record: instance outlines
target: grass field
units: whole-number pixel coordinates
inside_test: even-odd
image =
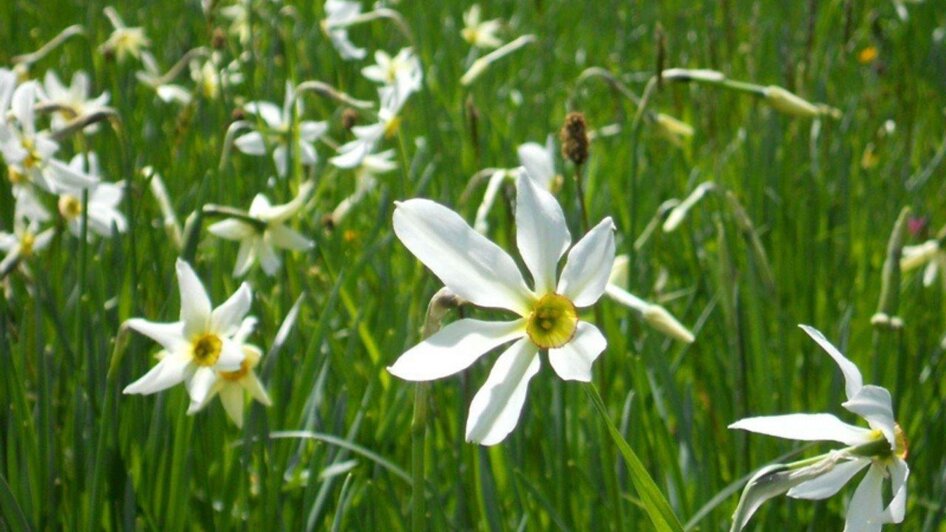
[[[909,442],[909,492],[902,530],[946,531],[946,268],[926,287],[922,268],[899,271],[900,248],[940,237],[946,222],[946,13],[940,0],[854,1],[481,2],[482,19],[499,19],[498,40],[535,36],[463,85],[460,77],[491,49],[475,48],[460,35],[469,5],[458,2],[379,2],[380,17],[347,26],[348,37],[367,57],[345,61],[327,35],[323,2],[238,0],[249,11],[243,35],[225,14],[233,1],[124,2],[112,6],[129,27],[142,27],[160,78],[192,50],[177,73],[151,84],[139,80],[144,60],[103,45],[115,29],[97,0],[7,0],[0,5],[0,67],[13,69],[19,87],[54,70],[67,85],[76,71],[88,72],[93,96],[109,91],[109,111],[97,128],[60,136],[58,160],[96,153],[103,181],[126,183],[119,209],[128,230],[84,240],[70,232],[61,197],[40,190],[36,195],[52,216],[37,227],[54,235],[47,246],[5,269],[0,288],[0,528],[10,529],[650,530],[664,498],[674,516],[665,529],[728,530],[745,482],[772,461],[791,462],[843,447],[836,443],[801,443],[726,428],[750,416],[826,412],[863,427],[865,421],[843,409],[846,382],[837,365],[797,325],[814,325],[860,368],[865,382],[889,389],[896,419]],[[602,218],[613,218],[616,254],[628,256],[627,290],[668,310],[696,336],[692,344],[661,334],[630,309],[606,297],[579,314],[602,332],[608,347],[593,365],[592,385],[559,379],[544,352],[516,428],[497,446],[466,442],[469,405],[493,368],[499,348],[456,375],[418,386],[385,369],[421,340],[429,300],[443,285],[393,231],[394,202],[425,197],[450,207],[472,225],[493,170],[518,167],[517,146],[554,137],[555,191],[575,243]],[[257,326],[247,340],[264,354],[255,370],[273,405],[247,399],[240,429],[216,399],[191,416],[185,385],[147,396],[121,393],[156,364],[157,343],[121,324],[132,318],[169,323],[179,318],[177,257],[189,262],[216,306],[248,282]],[[338,147],[356,138],[348,125],[377,123],[378,85],[361,74],[379,49],[392,55],[409,46],[416,53],[424,78],[374,147],[393,150],[393,170],[371,177],[330,163]],[[285,252],[270,276],[258,264],[234,278],[239,245],[207,230],[232,209],[246,210],[259,192],[281,205],[306,189],[314,188],[286,224],[315,245]],[[326,121],[312,166],[296,144],[288,148],[286,176],[279,177],[268,136],[262,157],[245,153],[231,141],[265,125],[248,103],[269,100],[281,108],[287,86],[316,80],[367,104],[365,109],[309,90],[298,96],[305,108],[289,125],[294,140],[305,133],[301,121]],[[817,502],[777,496],[759,508],[748,529],[841,530],[859,475],[837,494]],[[488,214],[486,235],[524,266],[516,247],[516,187],[508,180]],[[587,162],[578,167],[560,154],[558,132],[570,111],[581,111],[593,133]],[[30,187],[5,151],[0,196],[0,232],[14,233],[17,190]],[[662,225],[677,203],[706,181],[714,183],[671,232]],[[775,85],[822,106],[783,113],[771,102]],[[718,70],[727,81],[687,82],[656,74],[674,68]],[[447,313],[444,324],[466,317],[509,320],[510,312],[465,306]],[[22,59],[74,24],[82,27],[40,58]],[[630,467],[620,449],[624,440],[647,471]],[[342,217],[336,208],[361,186],[364,192]],[[169,212],[153,192],[158,180],[166,187]],[[90,216],[79,214],[74,227],[91,235]],[[36,128],[57,130],[40,108]],[[239,71],[214,91],[209,81]],[[693,128],[669,128],[663,114]],[[652,477],[660,495],[640,486]],[[246,127],[227,135],[239,118]]]

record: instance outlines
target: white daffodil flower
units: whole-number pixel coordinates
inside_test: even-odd
[[[607,217],[573,246],[561,207],[550,193],[537,187],[531,179],[521,175],[517,181],[517,246],[534,281],[534,289],[530,289],[512,257],[488,239],[473,230],[458,214],[439,204],[420,198],[397,203],[393,221],[395,233],[405,246],[457,296],[477,306],[514,312],[519,319],[495,322],[466,318],[453,322],[401,355],[388,369],[394,375],[410,381],[425,381],[446,377],[467,368],[489,350],[513,342],[498,359],[485,383],[471,402],[466,429],[466,440],[488,445],[499,443],[516,427],[530,381],[540,368],[539,350],[547,350],[549,362],[556,373],[564,380],[590,381],[592,363],[608,345],[605,338],[595,325],[579,319],[577,309],[591,306],[603,295],[614,258],[614,223]],[[558,263],[567,250],[569,255],[559,276]]]
[[[176,267],[181,303],[180,321],[169,323],[157,323],[138,318],[129,319],[123,325],[150,338],[160,344],[164,350],[158,354],[159,362],[149,372],[122,390],[126,394],[149,394],[162,391],[183,381],[192,402],[203,403],[217,379],[215,371],[239,371],[245,358],[242,342],[241,327],[250,307],[252,295],[250,287],[245,283],[223,304],[214,309],[202,283],[187,262],[177,259]]]
[[[495,35],[500,28],[501,24],[500,19],[481,21],[481,13],[479,4],[474,4],[463,14],[464,27],[461,31],[462,38],[474,47],[483,48],[495,48],[501,45],[502,41]]]
[[[903,271],[909,271],[921,266],[925,265],[922,278],[924,286],[931,286],[938,274],[946,281],[946,252],[941,248],[938,240],[932,239],[918,245],[904,246],[902,249],[902,255],[900,266]]]
[[[289,157],[289,141],[291,136],[298,136],[293,148],[294,153],[300,158],[303,165],[314,165],[317,161],[317,154],[313,142],[325,134],[328,128],[327,122],[303,121],[298,124],[298,133],[292,131],[293,125],[303,112],[301,101],[295,98],[295,90],[291,83],[286,82],[285,98],[282,110],[272,102],[258,101],[250,102],[243,108],[249,113],[257,115],[265,125],[265,129],[244,134],[237,138],[233,144],[242,152],[249,155],[261,156],[266,154],[266,143],[263,136],[275,145],[273,156],[279,177],[285,177],[288,171]]]
[[[355,20],[361,13],[361,4],[355,1],[339,0],[326,0],[324,7],[326,18],[322,22],[322,28],[328,35],[333,45],[344,60],[362,60],[366,55],[366,50],[355,46],[350,40],[348,36],[347,26]]]
[[[16,88],[11,99],[11,112],[13,120],[0,124],[0,150],[8,166],[8,174],[14,185],[24,185],[31,183],[48,192],[55,193],[67,188],[78,189],[88,188],[98,182],[94,177],[72,169],[66,164],[52,157],[58,149],[58,144],[50,138],[47,132],[36,130],[34,105],[36,101],[37,85],[35,81],[29,81]]]
[[[381,49],[375,52],[376,65],[370,65],[362,69],[362,74],[369,80],[385,85],[395,87],[402,100],[406,100],[409,95],[420,90],[422,86],[423,72],[419,59],[409,47],[400,50],[396,56],[392,57]]]
[[[300,189],[299,194],[289,203],[272,206],[264,194],[257,194],[253,200],[248,212],[248,217],[257,220],[257,224],[235,218],[229,218],[213,224],[207,228],[209,232],[221,238],[241,242],[233,275],[237,277],[245,275],[258,258],[265,273],[270,276],[275,275],[281,265],[281,260],[274,248],[302,251],[310,249],[314,246],[313,242],[285,225],[303,206],[313,188],[312,182],[305,182]]]
[[[378,113],[378,122],[364,126],[356,126],[352,128],[352,132],[356,138],[346,143],[338,148],[339,155],[330,158],[329,162],[339,168],[345,169],[358,167],[374,150],[382,138],[390,138],[396,133],[400,125],[401,120],[399,113],[405,101],[403,96],[394,86],[387,86],[379,89],[380,107]]]
[[[88,234],[90,238],[94,233],[107,238],[113,236],[113,230],[122,233],[127,230],[127,222],[124,216],[118,209],[123,196],[124,182],[112,183],[100,181],[88,189]],[[70,231],[77,237],[81,237],[82,214],[83,210],[82,191],[77,189],[63,191],[59,196],[58,205],[60,214],[67,223]],[[97,157],[94,153],[88,153],[88,164],[89,174],[100,178],[99,167]],[[70,162],[69,166],[79,172],[86,172],[85,156],[78,154]]]
[[[248,317],[243,323],[238,331],[234,336],[234,340],[242,344],[244,359],[236,371],[216,371],[216,379],[202,402],[191,402],[187,414],[193,414],[204,408],[215,396],[219,396],[222,405],[228,416],[238,428],[242,428],[243,424],[244,398],[244,391],[248,392],[252,397],[265,406],[271,406],[272,402],[254,370],[260,360],[262,353],[258,347],[243,343],[255,326],[256,320]]]
[[[846,401],[841,405],[868,421],[869,429],[845,423],[831,414],[795,414],[746,418],[731,424],[728,428],[745,430],[777,437],[805,441],[837,441],[850,447],[832,453],[824,471],[791,487],[785,486],[789,497],[819,500],[835,495],[855,474],[865,468],[870,468],[855,491],[848,508],[845,532],[880,531],[883,524],[902,522],[905,511],[909,468],[905,460],[907,453],[907,443],[902,431],[894,419],[890,391],[878,386],[863,384],[862,376],[856,365],[848,359],[817,330],[809,326],[801,325],[802,329],[824,349],[840,367],[845,380]],[[751,508],[738,514],[732,530],[741,530],[763,499]],[[892,501],[885,507],[883,501],[883,482],[887,477],[891,480]],[[770,493],[766,499],[779,493]]]
[[[105,8],[104,12],[112,24],[114,29],[108,39],[100,47],[100,52],[108,54],[114,54],[119,63],[123,63],[129,57],[140,58],[143,49],[149,47],[151,43],[141,27],[127,27],[114,9],[110,6]]]
[[[0,272],[6,272],[17,262],[28,259],[48,246],[55,234],[53,227],[40,231],[40,223],[46,221],[49,216],[29,190],[25,189],[15,190],[16,202],[12,233],[0,231],[0,250],[6,254],[0,263]]]
[[[104,109],[110,100],[110,96],[107,90],[95,98],[90,96],[90,81],[88,75],[82,71],[74,73],[71,81],[71,85],[67,88],[60,80],[54,71],[50,70],[45,75],[42,90],[39,94],[40,103],[55,105],[56,111],[52,116],[52,125],[53,129],[59,129],[75,118],[88,115]],[[100,125],[96,123],[85,127],[83,132],[92,133],[98,131]]]

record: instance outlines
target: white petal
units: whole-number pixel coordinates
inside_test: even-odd
[[[226,219],[210,225],[207,229],[210,233],[218,237],[230,240],[241,240],[249,238],[255,235],[256,231],[253,226],[245,222],[235,219]]]
[[[537,347],[528,338],[522,338],[514,344],[497,359],[486,382],[472,400],[466,427],[466,440],[484,445],[493,445],[502,441],[516,426],[525,400],[529,381],[540,369],[540,360]]]
[[[252,397],[260,403],[266,406],[271,406],[272,402],[257,376],[252,370],[244,378],[240,380],[240,385],[250,393]]]
[[[836,441],[849,445],[857,445],[869,442],[871,430],[847,424],[830,414],[789,414],[787,415],[765,416],[746,418],[729,425],[729,429],[740,429],[782,438],[805,441]]]
[[[856,474],[872,462],[867,458],[858,458],[837,465],[830,471],[816,478],[798,485],[789,490],[785,495],[795,498],[817,500],[828,498],[836,493]]]
[[[488,230],[488,216],[491,209],[500,190],[508,175],[507,170],[501,169],[494,172],[489,179],[483,198],[475,216],[473,228],[478,232],[485,235]]]
[[[848,410],[861,416],[868,421],[872,428],[882,431],[892,448],[896,446],[895,433],[895,421],[893,417],[891,395],[885,388],[873,385],[867,385],[862,387],[856,395],[842,404]]]
[[[328,131],[328,124],[324,121],[314,122],[316,121],[303,121],[300,126],[300,139],[305,142],[309,143],[314,141],[323,136]]]
[[[555,174],[554,167],[554,163],[551,151],[547,147],[533,142],[520,145],[517,150],[519,161],[525,169],[529,177],[533,179],[539,186],[542,190],[548,190]]]
[[[161,323],[148,321],[140,318],[131,318],[124,323],[124,326],[136,331],[150,338],[161,345],[163,349],[169,352],[179,352],[181,346],[187,343],[187,341],[183,334],[183,322]]]
[[[936,262],[932,262],[928,263],[924,269],[922,280],[923,287],[928,287],[932,285],[936,278],[938,270]]]
[[[569,298],[578,307],[586,307],[595,303],[604,292],[610,275],[615,255],[614,232],[615,228],[611,218],[607,217],[591,230],[570,250],[558,284],[557,292]]]
[[[318,159],[317,153],[314,147],[309,143],[300,140],[296,145],[297,147],[297,152],[303,165],[309,166],[317,163]]]
[[[257,218],[263,219],[266,214],[267,216],[271,208],[270,202],[264,194],[258,193],[252,201],[248,212],[250,216]]]
[[[249,240],[241,243],[239,248],[233,275],[235,277],[240,277],[246,274],[256,259],[257,240]]]
[[[888,468],[891,480],[891,491],[893,494],[893,498],[881,517],[882,522],[887,523],[899,523],[903,521],[905,512],[907,489],[907,482],[910,472],[907,463],[899,458],[895,458]]]
[[[254,131],[240,136],[234,141],[234,145],[244,154],[260,156],[266,154],[266,147],[262,134],[256,131]]]
[[[509,322],[493,322],[466,318],[453,322],[401,355],[392,366],[388,367],[388,371],[399,378],[412,381],[424,381],[442,378],[466,369],[485,353],[500,345],[525,335],[524,328],[525,320],[521,319]]]
[[[273,153],[273,157],[277,172],[280,177],[284,177],[288,174],[289,156],[287,146],[281,144],[276,147]]]
[[[340,147],[338,150],[339,155],[330,158],[328,162],[339,168],[345,169],[354,168],[361,164],[373,147],[375,143],[361,139],[357,139],[348,142]]]
[[[84,189],[89,188],[97,184],[99,180],[93,176],[83,173],[71,168],[66,164],[55,159],[48,159],[45,173],[54,185],[52,192],[56,193],[62,191],[72,189]]]
[[[192,368],[187,357],[172,354],[166,356],[155,366],[141,378],[124,388],[123,393],[128,394],[151,394],[167,389],[185,380]]]
[[[34,108],[36,89],[36,81],[29,81],[20,85],[12,95],[11,110],[15,118],[26,133],[31,134],[35,131]]]
[[[199,367],[190,378],[184,382],[192,403],[202,404],[209,394],[213,386],[217,380],[217,376],[213,370],[207,367]]]
[[[282,124],[282,112],[276,105],[270,102],[261,101],[263,102],[251,102],[246,104],[244,108],[247,113],[255,114],[261,118],[270,128],[279,128]]]
[[[546,294],[554,291],[558,262],[570,245],[571,239],[562,209],[556,200],[548,191],[538,188],[534,181],[527,176],[521,175],[517,181],[516,226],[517,246],[526,265],[532,274],[535,282],[535,293]]]
[[[311,249],[314,245],[312,241],[304,237],[299,233],[283,225],[277,225],[270,228],[270,237],[273,244],[277,247],[292,250],[298,250],[298,251]]]
[[[557,374],[564,380],[575,380],[585,382],[591,382],[591,368],[594,361],[607,346],[607,340],[595,326],[583,321],[579,321],[575,335],[569,342],[560,348],[549,349],[549,362]]]
[[[423,199],[413,199],[397,204],[393,218],[395,232],[404,245],[440,279],[453,292],[460,297],[482,307],[508,309],[523,315],[528,314],[531,295],[513,259],[495,244],[473,230],[459,215],[437,203]]]
[[[844,532],[874,532],[882,530],[880,518],[883,512],[882,491],[882,484],[884,476],[882,468],[876,465],[872,465],[856,490],[849,504]]]
[[[206,407],[212,399],[225,385],[226,381],[222,379],[217,379],[213,384],[209,391],[201,402],[197,402],[191,401],[188,407],[187,414],[192,415]]]
[[[240,386],[228,383],[228,385],[222,388],[219,394],[221,402],[228,416],[238,428],[242,428],[243,422],[244,399],[243,390]]]
[[[206,332],[208,327],[211,314],[211,303],[202,283],[188,263],[181,259],[176,260],[176,269],[179,287],[181,308],[180,318],[184,326],[184,334],[186,338]]]
[[[281,265],[281,259],[276,253],[271,243],[267,237],[257,242],[256,252],[260,261],[261,266],[265,273],[270,276],[275,276]]]
[[[229,336],[233,335],[239,328],[244,318],[248,312],[252,301],[252,292],[248,284],[242,283],[238,290],[222,304],[212,311],[211,320],[211,331],[215,332],[220,335]]]
[[[220,355],[213,369],[223,371],[235,371],[239,369],[245,357],[241,344],[228,338],[222,338],[222,345]]]
[[[840,368],[845,378],[845,387],[847,399],[850,399],[857,394],[863,384],[861,373],[855,364],[848,359],[832,344],[828,341],[820,331],[808,325],[801,324],[798,326],[809,335],[814,340],[833,358]]]
[[[314,187],[312,182],[308,181],[300,186],[298,194],[290,202],[280,205],[270,206],[264,195],[257,195],[262,199],[258,204],[256,199],[250,210],[258,217],[269,222],[282,222],[290,218],[303,207]]]

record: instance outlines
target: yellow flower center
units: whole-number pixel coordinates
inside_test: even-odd
[[[250,370],[250,366],[249,359],[245,358],[241,363],[239,369],[231,372],[225,371],[220,371],[218,374],[222,379],[233,382],[234,381],[238,381],[247,375]]]
[[[78,218],[82,212],[82,203],[80,199],[73,195],[65,194],[60,197],[58,204],[60,214],[67,220],[72,220]]]
[[[25,231],[22,235],[20,239],[20,249],[19,253],[21,257],[27,257],[31,255],[33,251],[33,247],[35,242],[35,236],[29,231]]]
[[[216,335],[212,333],[206,333],[197,337],[192,342],[192,355],[194,363],[200,366],[209,367],[215,365],[222,351],[222,340]]]
[[[546,349],[562,347],[572,339],[577,329],[578,318],[576,309],[571,300],[559,294],[548,293],[537,301],[527,319],[526,330],[529,337],[538,347]]]
[[[392,137],[398,132],[401,122],[400,116],[396,116],[387,122],[384,132],[384,137],[389,140]]]
[[[23,148],[27,153],[22,162],[22,166],[27,169],[37,166],[41,160],[41,158],[37,152],[34,143],[32,139],[24,138],[21,143]]]
[[[12,167],[8,167],[8,176],[10,181],[12,185],[22,184],[26,182],[27,178],[24,174],[16,170]]]

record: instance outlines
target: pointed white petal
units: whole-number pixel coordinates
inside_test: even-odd
[[[234,145],[244,154],[260,156],[266,154],[266,147],[262,134],[256,131],[254,131],[240,136],[234,141]]]
[[[484,445],[493,445],[499,443],[515,428],[525,401],[529,381],[539,371],[540,363],[537,346],[524,337],[515,343],[497,359],[486,382],[472,400],[466,427],[466,440]]]
[[[402,354],[388,370],[392,374],[403,379],[413,381],[425,381],[445,377],[466,369],[485,353],[500,345],[525,335],[523,319],[507,322],[494,322],[466,318],[451,323],[433,335]]]
[[[252,237],[256,232],[253,226],[245,222],[235,219],[226,219],[210,225],[207,229],[210,233],[221,238],[232,240],[241,240]]]
[[[488,230],[488,216],[497,196],[499,191],[509,174],[506,170],[500,169],[493,173],[489,179],[483,198],[475,216],[473,228],[478,232],[485,235]]]
[[[188,263],[181,259],[176,260],[176,269],[179,287],[181,308],[180,318],[184,326],[184,334],[186,338],[206,332],[210,322],[211,310],[211,303],[202,283]]]
[[[316,164],[318,160],[318,156],[314,146],[306,142],[300,141],[296,143],[297,149],[296,151],[300,158],[302,164],[308,166]]]
[[[551,151],[547,150],[547,147],[533,142],[529,142],[518,147],[517,151],[520,164],[524,167],[529,177],[535,181],[541,189],[548,190],[555,175],[553,157]]]
[[[243,320],[250,308],[252,300],[252,291],[247,283],[242,283],[238,290],[232,295],[222,304],[212,311],[210,330],[220,335],[231,336],[238,330]]]
[[[263,239],[259,240],[257,246],[256,251],[262,268],[267,275],[274,276],[280,268],[282,263],[281,259],[274,249],[268,235]]]
[[[611,218],[607,217],[591,230],[570,250],[558,284],[557,292],[569,298],[578,307],[586,307],[595,303],[604,292],[611,272],[615,254],[614,233],[615,228]]]
[[[67,164],[55,159],[48,159],[44,173],[52,185],[53,190],[51,192],[56,193],[67,190],[86,189],[95,186],[99,180],[93,176],[83,173],[71,168]]]
[[[288,174],[289,157],[286,145],[280,144],[275,149],[273,153],[273,157],[277,172],[280,177],[284,177]]]
[[[863,384],[861,373],[855,364],[848,359],[829,341],[825,337],[822,333],[813,327],[801,324],[798,326],[809,335],[814,340],[833,358],[840,368],[845,378],[845,387],[847,399],[851,399],[860,390]]]
[[[257,204],[255,199],[254,204],[251,208],[255,215],[266,221],[273,223],[283,222],[297,213],[304,205],[314,187],[312,182],[308,181],[299,187],[298,195],[287,203],[270,207],[265,197],[260,195],[265,204],[261,203]]]
[[[884,475],[882,468],[876,465],[872,465],[856,490],[849,504],[844,532],[876,532],[881,530],[881,522],[879,518],[883,512],[882,491],[882,486]]]
[[[228,338],[221,338],[222,344],[220,355],[213,368],[220,371],[235,371],[239,369],[245,357],[245,354],[240,343],[234,341]]]
[[[278,225],[270,228],[270,237],[274,246],[285,249],[301,251],[310,249],[315,245],[312,241],[304,237],[299,233],[283,225]]]
[[[423,199],[413,199],[398,203],[394,213],[393,222],[395,232],[404,245],[434,273],[456,295],[479,306],[491,308],[504,308],[525,316],[528,312],[531,295],[513,259],[495,244],[476,232],[456,213],[434,202]]]
[[[789,414],[785,415],[752,417],[743,419],[729,425],[729,429],[739,429],[782,438],[805,441],[836,441],[849,445],[856,445],[869,442],[871,430],[847,424],[830,414]]]
[[[23,129],[28,134],[32,134],[35,130],[34,104],[36,99],[36,81],[27,81],[16,88],[12,96],[11,109],[12,113]]]
[[[206,399],[217,379],[216,373],[208,367],[199,367],[190,378],[185,381],[186,388],[192,403],[202,403]]]
[[[517,246],[526,265],[533,276],[535,283],[534,291],[538,294],[546,294],[554,291],[558,262],[571,243],[571,238],[562,209],[553,196],[546,190],[540,189],[533,180],[522,174],[517,181],[516,226]]]
[[[148,321],[140,318],[130,318],[123,325],[150,338],[161,345],[163,349],[169,352],[179,352],[182,346],[188,343],[183,333],[183,322],[161,323]]]
[[[224,386],[226,382],[222,379],[217,379],[211,387],[209,391],[201,402],[197,402],[191,401],[188,407],[187,414],[192,415],[205,408]]]
[[[222,388],[219,394],[221,402],[228,416],[238,428],[242,428],[243,422],[244,399],[242,387],[228,382],[228,385]]]
[[[172,354],[166,356],[155,366],[141,378],[124,388],[123,393],[128,394],[150,394],[164,390],[184,381],[192,369],[187,357]]]
[[[247,240],[241,243],[238,252],[233,274],[234,277],[241,277],[247,273],[255,261],[256,259],[256,251],[259,240],[257,239],[253,239],[251,240]]]
[[[579,321],[574,338],[560,348],[549,349],[549,362],[557,374],[564,380],[575,380],[583,382],[590,382],[592,376],[591,372],[592,364],[607,346],[607,340],[595,326],[583,321]]]
[[[254,399],[265,406],[271,406],[272,402],[265,389],[255,373],[256,372],[250,371],[244,378],[240,380],[240,385],[249,392]]]
[[[907,482],[910,472],[907,463],[899,458],[895,458],[892,463],[887,467],[891,480],[891,491],[893,494],[892,500],[881,516],[880,520],[885,523],[899,523],[903,521],[905,512],[907,489]]]
[[[858,458],[837,465],[830,471],[816,478],[798,485],[789,490],[785,495],[795,498],[817,500],[828,498],[836,493],[856,474],[871,463],[870,458]]]
[[[276,105],[270,102],[260,101],[247,103],[244,108],[247,113],[255,114],[261,118],[270,128],[279,128],[282,124],[282,112]]]
[[[300,126],[300,139],[305,142],[310,143],[323,136],[328,131],[328,124],[324,121],[303,121]]]
[[[848,410],[861,416],[868,421],[872,428],[882,431],[892,448],[896,445],[895,434],[895,421],[893,416],[891,394],[884,388],[873,385],[867,385],[862,387],[857,394],[842,404]]]

